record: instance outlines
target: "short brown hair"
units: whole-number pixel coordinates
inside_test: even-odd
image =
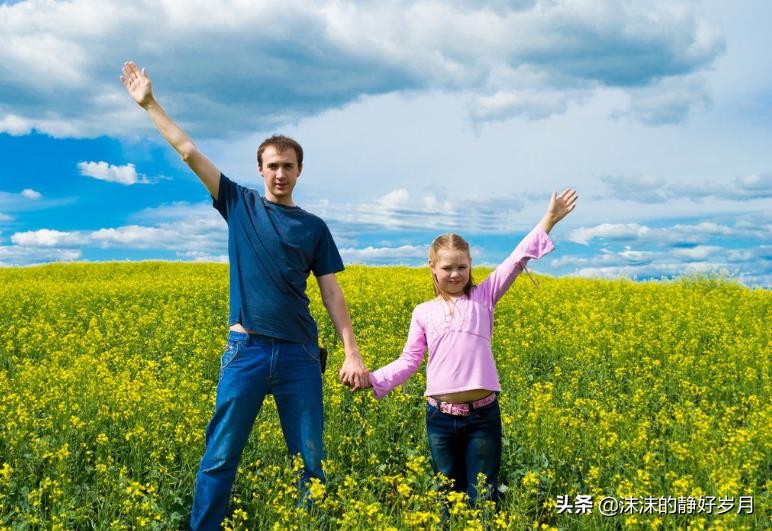
[[[441,250],[458,250],[466,253],[471,263],[471,256],[468,242],[462,237],[453,233],[448,233],[438,236],[432,243],[429,250],[429,259],[432,264],[438,262],[438,252]],[[432,279],[435,295],[440,296],[447,299],[447,295],[440,291],[436,277],[432,271]],[[465,295],[469,295],[474,284],[471,269],[469,272],[469,279],[463,290]]]
[[[262,155],[266,148],[270,147],[274,147],[278,153],[291,149],[295,151],[299,168],[302,167],[303,161],[303,150],[299,143],[292,138],[282,135],[274,135],[262,142],[258,148],[257,153],[257,159],[259,168],[262,169]]]

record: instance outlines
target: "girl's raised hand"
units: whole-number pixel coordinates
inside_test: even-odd
[[[545,232],[549,233],[553,226],[560,221],[574,209],[578,198],[576,191],[570,188],[567,188],[558,195],[553,192],[545,215],[541,222]]]

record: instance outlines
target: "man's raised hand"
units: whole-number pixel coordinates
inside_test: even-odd
[[[120,78],[130,95],[136,103],[144,108],[153,100],[152,87],[151,81],[146,72],[145,68],[139,69],[135,63],[127,60],[124,64]]]

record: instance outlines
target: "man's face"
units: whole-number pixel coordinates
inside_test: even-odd
[[[274,146],[269,146],[262,152],[262,167],[258,169],[264,180],[266,200],[289,206],[295,206],[291,195],[301,172],[294,149],[288,149],[278,152]]]

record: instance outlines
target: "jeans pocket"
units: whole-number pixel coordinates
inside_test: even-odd
[[[474,410],[474,414],[482,418],[494,418],[500,416],[500,408],[497,400],[490,404]]]
[[[225,369],[234,361],[238,354],[240,349],[240,343],[237,341],[229,340],[227,344],[221,357],[220,364],[220,369],[221,371]]]
[[[310,360],[318,363],[320,360],[320,354],[319,347],[315,344],[301,344],[302,350]]]
[[[427,403],[426,406],[426,421],[428,422],[434,419],[439,415],[442,415],[442,413],[437,407],[430,405],[432,404]]]

